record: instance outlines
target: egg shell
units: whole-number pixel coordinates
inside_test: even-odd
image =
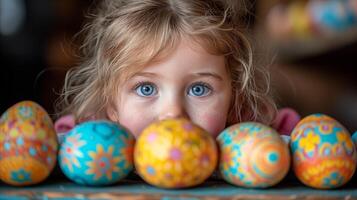
[[[291,135],[291,148],[293,159],[293,169],[298,179],[303,183],[308,186],[320,189],[328,189],[340,187],[349,181],[353,175],[356,167],[356,150],[349,133],[338,121],[324,114],[313,114],[301,120],[294,129]]]
[[[339,33],[353,28],[356,26],[357,14],[353,9],[352,1],[348,2],[349,1],[310,1],[308,4],[308,10],[314,26],[320,33],[328,34]]]
[[[262,124],[254,122],[246,122],[233,125],[225,129],[217,138],[220,149],[220,162],[219,169],[223,179],[232,184],[245,187],[254,188],[264,188],[272,186],[281,181],[286,175],[290,167],[290,154],[288,146],[275,130]]]
[[[355,132],[354,132],[352,136],[352,140],[357,150],[357,131]]]
[[[218,154],[216,144],[211,135],[198,126],[186,119],[167,119],[153,123],[143,130],[136,143],[134,153],[134,164],[139,175],[148,183],[158,187],[167,188],[183,188],[197,186],[206,180],[213,172],[217,164],[217,158]]]
[[[107,185],[115,183],[119,181],[129,174],[133,167],[133,150],[135,141],[133,136],[124,128],[117,124],[107,121],[88,121],[78,125],[69,132],[65,137],[61,145],[59,155],[59,161],[60,167],[65,175],[70,179],[78,184],[91,185]]]
[[[46,111],[41,106],[34,102],[30,101],[23,101],[14,105],[5,111],[1,117],[0,122],[0,179],[6,183],[16,186],[20,186],[31,185],[39,183],[46,179],[52,171],[56,163],[57,158],[58,142],[52,121]]]

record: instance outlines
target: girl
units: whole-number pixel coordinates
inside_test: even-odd
[[[62,114],[74,114],[60,118],[55,125],[57,132],[66,132],[77,123],[90,119],[107,119],[118,123],[126,127],[137,137],[148,124],[156,120],[161,120],[166,118],[185,117],[199,125],[215,137],[226,127],[232,124],[244,121],[257,121],[274,127],[284,133],[289,133],[300,118],[294,111],[287,109],[276,115],[276,107],[269,94],[268,77],[264,68],[254,65],[252,49],[239,22],[240,3],[237,1],[227,2],[220,0],[109,0],[102,2],[91,23],[85,27],[86,35],[83,47],[83,60],[79,66],[68,72],[65,83],[61,102]]]

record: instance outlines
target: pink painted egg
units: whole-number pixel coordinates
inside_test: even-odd
[[[55,166],[57,156],[58,144],[56,134],[51,119],[45,110],[40,106],[34,102],[30,101],[22,101],[12,106],[1,116],[0,123],[0,178],[2,181],[11,185],[19,186],[32,185],[41,182],[47,178]]]
[[[307,186],[320,189],[328,189],[340,187],[349,181],[353,175],[356,167],[356,150],[349,132],[336,120],[326,115],[320,114],[313,114],[302,119],[297,125],[293,131],[291,137],[291,148],[293,159],[293,169],[298,179]]]
[[[259,123],[250,122],[246,122],[233,125],[224,130],[217,138],[220,149],[220,160],[219,169],[223,179],[232,184],[245,187],[254,188],[264,188],[272,186],[281,181],[286,175],[289,170],[290,164],[290,154],[288,146],[276,131],[269,127]]]
[[[134,164],[139,175],[148,183],[158,187],[167,188],[182,188],[195,186],[205,181],[213,172],[217,163],[217,149],[215,141],[210,134],[186,119],[169,119],[153,123],[143,130],[142,134],[138,138],[135,146],[134,155]]]

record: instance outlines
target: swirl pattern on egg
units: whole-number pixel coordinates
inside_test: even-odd
[[[219,167],[222,177],[228,182],[238,186],[258,188],[263,188],[272,186],[279,182],[284,178],[288,171],[290,166],[290,157],[289,150],[287,145],[275,130],[269,127],[259,123],[249,122],[240,123],[227,128],[217,138],[220,148],[220,165]]]

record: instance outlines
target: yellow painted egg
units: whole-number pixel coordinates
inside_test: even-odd
[[[320,114],[313,114],[302,119],[296,126],[291,135],[291,149],[293,157],[293,169],[298,179],[307,186],[320,189],[328,189],[340,187],[349,181],[353,175],[356,167],[356,150],[349,132],[336,120],[326,115]]]
[[[139,175],[147,182],[152,185],[164,188],[182,188],[195,186],[200,184],[206,180],[213,172],[217,163],[217,147],[215,141],[212,136],[201,128],[189,121],[181,118],[182,119],[169,119],[153,123],[143,130],[142,134],[138,138],[135,146],[134,155],[134,164]]]
[[[46,111],[36,103],[31,101],[22,101],[12,106],[1,116],[0,123],[0,179],[4,182],[12,185],[19,186],[32,185],[41,182],[47,178],[55,166],[57,157],[58,143],[52,121]]]
[[[290,167],[290,156],[289,147],[275,130],[262,124],[253,122],[246,122],[233,125],[224,130],[217,138],[220,149],[220,162],[219,169],[223,179],[232,184],[250,188],[264,188],[272,186],[281,181],[286,175]]]

